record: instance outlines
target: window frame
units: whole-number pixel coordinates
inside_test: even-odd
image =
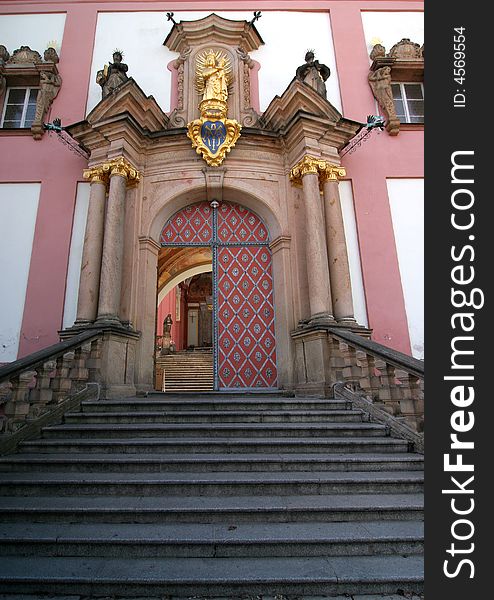
[[[12,130],[23,129],[30,129],[31,125],[26,126],[25,122],[26,118],[26,114],[29,106],[29,101],[30,95],[32,90],[37,90],[39,95],[40,86],[28,86],[18,85],[16,86],[9,86],[5,91],[2,110],[2,114],[0,122],[0,129],[8,129]],[[17,127],[5,127],[4,124],[5,120],[5,116],[9,102],[10,90],[21,90],[24,89],[25,93],[21,118],[20,125]]]
[[[425,115],[422,117],[422,121],[412,121],[410,117],[410,113],[408,104],[409,100],[406,94],[405,85],[419,85],[421,89],[422,95],[422,101],[425,102],[424,87],[423,82],[411,81],[391,81],[391,86],[395,85],[399,85],[401,96],[401,101],[402,101],[405,113],[405,121],[400,122],[404,124],[419,125],[424,125]],[[393,102],[395,100],[393,97]],[[396,111],[396,105],[395,108]]]

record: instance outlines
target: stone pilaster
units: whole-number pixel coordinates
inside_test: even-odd
[[[103,248],[104,223],[106,190],[108,177],[101,167],[94,167],[84,171],[84,178],[90,180],[91,184],[82,258],[77,309],[76,326],[84,326],[94,322],[97,316],[102,252]]]
[[[327,163],[325,167],[320,170],[320,183],[322,187],[325,207],[326,237],[334,316],[338,322],[351,324],[355,322],[352,292],[347,248],[339,190],[339,179],[347,174],[344,168]]]
[[[139,180],[139,172],[121,157],[105,163],[104,168],[109,174],[109,192],[106,216],[102,258],[97,323],[101,325],[106,324],[121,325],[120,312],[120,307],[124,242],[124,226],[126,190],[127,186],[136,184]]]
[[[311,316],[311,321],[333,322],[333,312],[325,234],[325,230],[319,188],[319,163],[326,163],[307,154],[298,164],[293,167],[290,173],[290,179],[294,185],[302,186],[305,208],[306,230],[306,258],[309,289],[309,297]]]
[[[153,376],[155,352],[156,320],[157,303],[156,298],[156,284],[158,257],[161,246],[151,238],[139,237],[138,275],[138,300],[139,304],[138,319],[135,327],[142,333],[136,360],[136,386],[139,392],[152,390],[154,386]]]

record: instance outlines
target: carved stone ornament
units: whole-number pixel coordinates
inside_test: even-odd
[[[39,88],[36,103],[35,116],[31,126],[31,132],[35,140],[41,139],[45,132],[43,123],[54,100],[58,94],[62,83],[62,79],[57,70],[57,65],[59,58],[55,49],[50,47],[45,50],[42,58],[39,52],[33,50],[28,46],[21,46],[10,55],[4,45],[0,47],[0,97],[4,94],[7,87],[12,86],[26,85],[24,81],[30,81],[28,85]]]
[[[386,129],[390,135],[398,135],[400,128],[400,122],[396,115],[391,86],[391,82],[423,82],[424,64],[424,48],[407,38],[403,38],[391,48],[387,55],[385,47],[380,44],[374,46],[370,54],[372,62],[368,79],[374,96],[387,115]]]
[[[12,64],[19,63],[31,63],[38,64],[42,62],[42,57],[37,51],[33,50],[28,46],[21,46],[20,48],[15,50],[12,55],[9,59],[8,62]]]
[[[41,139],[44,133],[43,124],[44,119],[53,101],[58,94],[62,83],[62,78],[58,73],[42,72],[40,74],[40,86],[37,98],[36,106],[35,117],[31,126],[31,130],[34,139]]]
[[[372,50],[370,54],[370,58],[374,61],[376,58],[385,57],[386,51],[385,47],[379,43],[374,45]]]
[[[408,38],[404,38],[393,46],[388,54],[389,57],[400,59],[422,59],[422,50],[419,44],[413,42]]]
[[[384,109],[387,114],[388,120],[386,126],[387,131],[392,135],[397,135],[399,131],[400,123],[397,117],[395,109],[391,86],[391,69],[388,65],[375,71],[371,71],[368,76],[369,83],[373,93],[380,106]]]
[[[195,79],[197,91],[202,98],[199,107],[201,118],[188,123],[188,130],[187,134],[198,154],[201,154],[209,166],[220,166],[226,155],[234,146],[240,135],[241,125],[235,120],[227,119],[228,103],[228,88],[232,81],[230,64],[225,53],[208,49],[197,56],[196,63],[196,72]]]
[[[9,60],[10,56],[10,55],[7,49],[4,45],[0,45],[0,62],[6,62]]]

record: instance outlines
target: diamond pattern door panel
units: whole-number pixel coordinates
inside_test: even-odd
[[[259,217],[249,210],[241,205],[230,203],[222,203],[218,210],[218,233],[217,237],[219,243],[253,243],[251,242],[266,243],[268,240],[268,234],[267,229]]]
[[[273,284],[271,272],[271,252],[268,246],[219,246],[218,252],[218,371],[220,388],[265,388],[276,387],[277,379],[274,325]]]
[[[212,209],[208,202],[202,202],[188,206],[175,214],[166,224],[161,233],[161,243],[168,244],[199,244],[210,245],[213,238],[213,226]]]

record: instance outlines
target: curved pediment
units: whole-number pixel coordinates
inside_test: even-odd
[[[242,47],[246,53],[257,49],[264,43],[254,24],[243,20],[230,20],[213,13],[201,19],[190,21],[182,21],[175,23],[163,44],[173,51],[182,52],[185,47],[194,47],[206,43],[218,43],[234,47]]]

